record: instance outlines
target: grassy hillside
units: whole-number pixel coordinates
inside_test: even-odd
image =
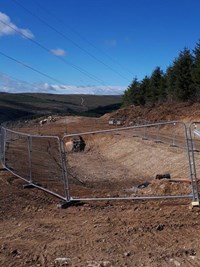
[[[122,96],[106,96],[84,95],[65,95],[43,94],[32,94],[30,93],[16,94],[0,93],[0,123],[4,121],[20,119],[22,118],[25,119],[51,114],[61,114],[65,115],[80,114],[85,115],[100,116],[106,112],[115,110],[120,107]]]

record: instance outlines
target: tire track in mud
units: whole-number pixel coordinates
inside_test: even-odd
[[[189,240],[194,237],[190,234],[192,233],[190,226],[188,230],[188,224],[184,225],[184,228],[180,223],[180,229],[179,231],[176,224],[176,226],[177,230],[173,230],[174,226],[172,224],[171,227],[173,227],[169,229],[168,228],[166,232],[162,231],[162,233],[158,235],[155,235],[151,242],[155,245],[161,246],[159,240],[162,240],[163,246],[163,248],[165,248],[167,243],[167,248],[165,252],[162,248],[161,253],[161,255],[157,256],[156,255],[158,254],[158,250],[155,249],[156,253],[154,256],[152,253],[152,256],[156,262],[161,260],[161,266],[163,266],[163,262],[167,262],[168,266],[182,266],[183,263],[185,267],[186,266],[199,266],[200,260],[196,256],[196,251],[199,250],[187,245],[187,242],[182,244],[181,243],[182,240],[180,239],[181,233],[181,231],[184,231],[183,236],[184,234],[184,240]],[[195,239],[196,237],[197,241],[193,241],[198,244],[198,237],[196,235],[194,231]],[[172,249],[173,252],[168,252]],[[171,233],[169,233],[169,230],[171,230]],[[151,244],[151,249],[153,249]],[[150,241],[149,239],[148,237],[148,241]]]
[[[81,236],[70,239],[67,240],[67,243],[63,244],[63,245],[67,251],[71,252],[75,252],[74,251],[78,254],[83,253],[88,250],[88,247],[95,247],[96,244],[95,239],[88,237],[89,238],[79,237]]]
[[[110,237],[105,241],[105,245],[107,245],[107,249],[114,252],[114,251],[118,250],[117,251],[122,253],[122,254],[126,252],[129,246],[130,242],[128,238],[127,239],[123,238],[122,238],[119,236],[114,236],[114,235]]]
[[[35,188],[33,189],[29,189],[32,191],[27,192],[27,196],[29,200],[30,197],[30,205],[37,205],[37,208],[39,208],[54,204],[59,204],[59,202],[58,198],[52,197],[54,196],[47,195],[47,193],[39,189]],[[36,194],[31,190],[37,190]]]
[[[160,266],[195,266],[199,266],[200,261],[199,257],[189,255],[185,255],[177,256],[172,253],[172,254],[158,256],[153,258],[152,262],[160,262]]]

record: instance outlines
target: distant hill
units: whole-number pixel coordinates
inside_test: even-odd
[[[66,115],[73,115],[79,114],[87,116],[100,116],[107,112],[113,111],[119,108],[121,104],[122,100],[122,96],[111,96],[81,95],[62,95],[33,93],[24,93],[16,94],[4,93],[0,93],[0,123],[6,121],[22,119],[29,119],[39,117],[45,115],[55,114]]]

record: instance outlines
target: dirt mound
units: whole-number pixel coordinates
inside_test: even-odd
[[[167,121],[180,120],[185,120],[187,121],[196,120],[200,119],[200,103],[193,103],[188,102],[184,103],[167,103],[158,105],[151,107],[146,107],[134,106],[134,105],[124,108],[120,109],[117,111],[110,114],[110,117],[123,120],[127,125],[132,122],[133,124],[137,124],[153,122]]]
[[[140,191],[144,194],[153,195],[183,195],[190,194],[192,189],[190,183],[175,182],[171,182],[171,181],[167,179],[162,179],[164,180],[153,180],[148,187],[145,188]]]

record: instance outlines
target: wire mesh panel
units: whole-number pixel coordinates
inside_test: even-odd
[[[30,179],[29,157],[28,140],[28,136],[17,132],[6,129],[4,129],[4,162],[5,167],[21,178],[27,181],[31,180]]]
[[[200,191],[200,182],[199,184],[200,178],[200,122],[194,122],[190,125],[189,129],[191,141],[193,143],[190,143],[190,148],[189,148],[192,154],[192,167],[191,165],[192,173],[192,177],[195,183],[194,189],[195,191],[195,185],[197,189],[197,195]],[[196,196],[197,198],[199,197],[197,196]]]
[[[61,143],[59,137],[48,136],[30,135],[17,132],[3,128],[0,138],[1,150],[3,155],[2,160],[3,164],[7,169],[20,178],[28,182],[28,184],[33,185],[48,192],[53,194],[62,199],[66,200],[66,185],[67,185],[64,174],[64,167],[62,158]]]
[[[185,146],[185,137],[186,139],[185,125],[178,122],[155,124],[145,126],[129,127],[117,129],[70,135],[66,135],[63,140],[65,146],[67,162],[67,170],[70,192],[71,197],[75,199],[94,198],[126,198],[160,196],[191,196],[191,188],[189,183],[181,183],[180,180],[188,180],[189,176],[189,171],[188,160],[186,150],[176,146],[171,146],[171,138],[174,127],[178,125],[179,133],[182,145]],[[136,137],[136,132],[145,133],[147,138]],[[163,142],[169,137],[170,142]],[[158,129],[161,134],[158,137]],[[147,136],[151,136],[150,140]]]
[[[193,148],[194,152],[197,152],[196,156],[197,154],[198,156],[198,152],[200,152],[200,122],[193,122],[192,124],[191,122],[190,128],[191,132],[191,136],[193,144]]]
[[[0,128],[0,160],[2,163],[4,156],[4,130],[1,126]]]
[[[186,144],[186,137],[185,130],[182,123],[180,122],[174,122],[170,123],[159,123],[152,127],[147,125],[142,127],[138,127],[134,128],[133,132],[133,136],[142,138],[144,140],[152,140],[159,143],[160,142],[168,144],[172,146],[176,146],[180,147],[185,148]]]
[[[31,142],[30,146],[31,152],[31,178],[32,182],[39,185],[39,186],[57,194],[62,197],[65,197],[65,182],[63,176],[63,169],[61,156],[60,143],[59,138],[55,137],[51,137],[31,136]]]

